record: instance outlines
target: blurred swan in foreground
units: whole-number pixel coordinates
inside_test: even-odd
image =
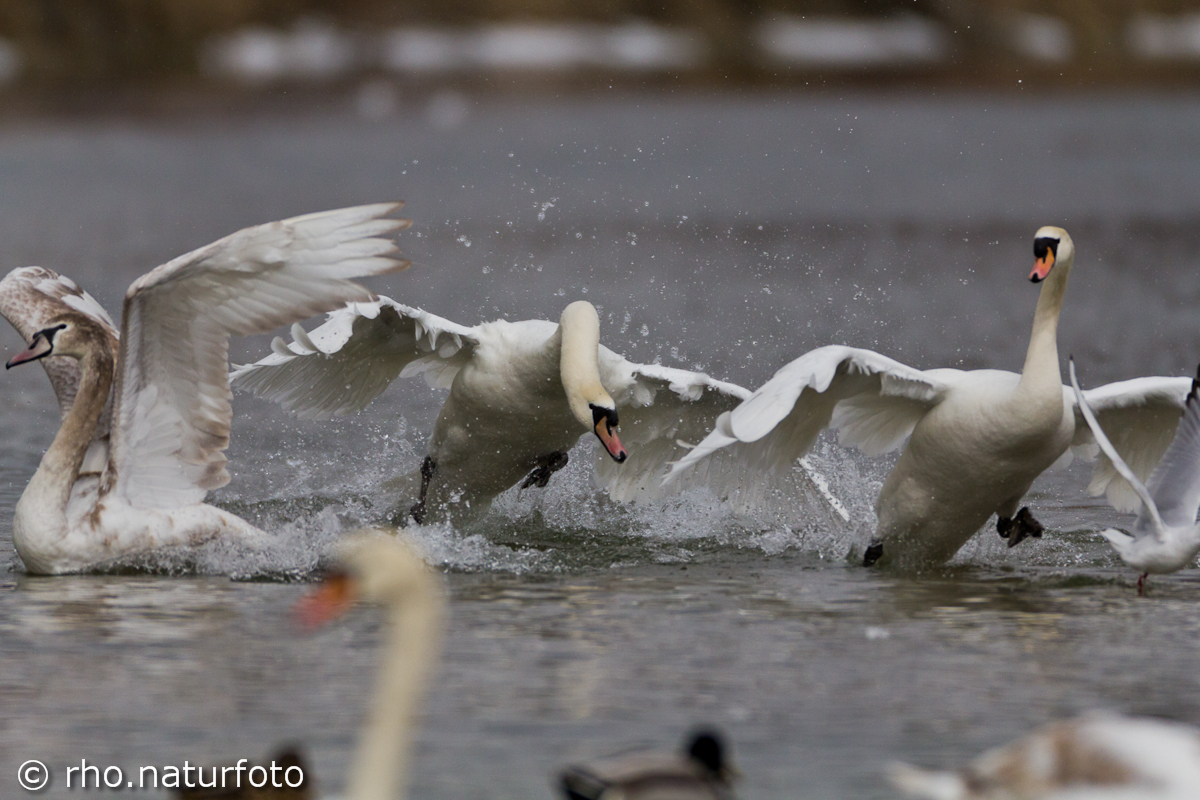
[[[1200,370],[1186,398],[1185,410],[1171,443],[1146,484],[1130,469],[1104,433],[1077,381],[1074,360],[1069,360],[1070,377],[1080,411],[1098,444],[1118,472],[1134,488],[1142,502],[1132,534],[1111,528],[1101,532],[1125,562],[1141,572],[1137,585],[1139,597],[1143,594],[1146,580],[1150,573],[1160,574],[1174,572],[1192,563],[1200,549],[1200,526],[1196,520],[1200,503]]]
[[[384,605],[387,622],[387,636],[378,671],[377,686],[350,770],[344,800],[403,800],[407,793],[406,778],[418,705],[439,652],[445,600],[437,577],[409,546],[392,535],[377,531],[350,534],[338,544],[338,567],[316,588],[298,602],[295,610],[301,624],[308,628],[321,626],[346,613],[358,600]],[[316,797],[314,777],[298,751],[289,746],[271,757],[265,764],[279,767],[274,777],[247,768],[239,775],[233,767],[223,769],[203,768],[196,783],[207,782],[211,787],[177,792],[185,800],[305,800]],[[286,773],[289,767],[300,767],[301,775]],[[225,785],[212,787],[220,778]]]
[[[390,257],[396,245],[381,236],[406,226],[408,221],[382,218],[401,206],[389,203],[312,214],[245,229],[164,264],[133,282],[126,294],[119,347],[115,345],[111,322],[88,295],[57,292],[64,280],[50,273],[25,298],[34,309],[13,306],[18,330],[38,320],[28,348],[8,361],[8,367],[54,356],[76,360],[79,378],[68,375],[55,384],[61,407],[68,404],[61,428],[17,504],[13,524],[13,543],[27,570],[34,573],[76,572],[163,547],[196,545],[216,538],[259,544],[264,534],[232,514],[201,502],[208,491],[230,481],[225,466],[231,416],[226,337],[263,332],[354,300],[369,301],[374,295],[349,279],[401,270],[408,264]]]
[[[559,777],[559,787],[565,800],[726,800],[733,797],[731,783],[737,772],[729,763],[722,735],[714,731],[700,731],[692,736],[683,752],[669,753],[637,751],[621,754],[564,770]]]
[[[1051,723],[1005,746],[984,753],[964,768],[953,772],[928,771],[897,763],[887,771],[892,785],[911,796],[936,800],[1093,800],[1185,800],[1196,797],[1200,783],[1200,730],[1183,724],[1097,712],[1076,719]]]
[[[875,505],[879,523],[863,562],[915,567],[948,560],[995,512],[998,530],[1012,547],[1028,536],[1041,536],[1042,526],[1020,502],[1035,478],[1075,446],[1095,445],[1080,418],[1070,390],[1061,383],[1056,338],[1058,319],[1075,254],[1071,237],[1060,227],[1042,227],[1035,236],[1032,281],[1042,283],[1024,367],[1020,374],[999,370],[915,369],[868,350],[837,346],[819,347],[790,363],[730,413],[722,414],[713,431],[672,469],[667,481],[681,478],[723,449],[747,470],[767,477],[806,452],[826,425],[840,431],[840,441],[875,456],[909,443],[887,478]],[[1139,475],[1148,471],[1168,445],[1191,381],[1185,378],[1143,378],[1101,387],[1085,394],[1107,428],[1117,432],[1118,449]],[[1093,473],[1092,493],[1106,492],[1114,506],[1127,509],[1137,503],[1136,494],[1106,457]]]
[[[327,322],[310,333],[295,325],[291,345],[276,339],[272,355],[232,372],[233,385],[275,401],[302,418],[326,418],[362,409],[397,378],[423,374],[430,386],[450,390],[436,423],[422,468],[419,498],[409,513],[419,522],[446,516],[460,517],[484,509],[493,497],[520,482],[522,487],[546,486],[553,473],[562,468],[582,431],[593,431],[603,447],[596,464],[597,477],[615,500],[647,499],[660,495],[660,478],[670,461],[685,452],[678,439],[696,441],[723,412],[750,396],[746,389],[696,372],[631,362],[599,344],[600,322],[595,308],[585,300],[568,304],[558,323],[540,320],[509,322],[502,319],[469,328],[381,296],[376,302],[351,304],[330,314]],[[617,435],[618,421],[630,451]]]
[[[302,600],[297,609],[301,621],[311,627],[326,622],[344,613],[358,600],[383,604],[389,625],[387,639],[380,660],[375,696],[368,706],[369,717],[350,768],[344,800],[401,800],[407,795],[406,778],[409,765],[412,733],[420,700],[439,651],[445,602],[438,577],[403,541],[384,533],[365,533],[348,537],[340,546],[340,571],[330,576],[321,587]]]

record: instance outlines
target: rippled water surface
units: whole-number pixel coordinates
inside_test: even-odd
[[[1033,232],[1044,223],[1068,227],[1079,252],[1061,323],[1060,353],[1074,353],[1086,385],[1146,374],[1190,374],[1200,358],[1200,160],[1200,102],[1189,97],[941,98],[635,95],[567,100],[471,99],[466,122],[446,130],[425,112],[438,98],[415,98],[396,119],[368,123],[339,108],[220,120],[9,122],[0,131],[0,267],[39,263],[75,277],[114,313],[129,282],[158,263],[245,225],[335,206],[401,197],[416,224],[399,238],[414,267],[372,288],[465,324],[501,316],[556,319],[565,303],[583,297],[601,307],[603,343],[632,359],[700,369],[753,388],[802,351],[831,341],[871,347],[915,366],[1021,367],[1037,291],[1027,281]],[[788,497],[743,514],[700,492],[652,506],[618,507],[592,488],[586,439],[546,490],[507,494],[471,527],[409,529],[444,574],[451,602],[445,652],[418,737],[415,798],[545,798],[557,764],[638,744],[673,744],[695,722],[717,723],[731,732],[744,798],[889,798],[880,767],[893,758],[934,765],[954,762],[1049,719],[1098,707],[1200,723],[1196,570],[1156,579],[1147,600],[1095,530],[1132,522],[1086,495],[1087,464],[1041,478],[1028,499],[1051,533],[1008,552],[989,526],[947,567],[917,578],[868,571],[847,562],[849,547],[870,535],[872,500],[890,462],[848,454],[824,440],[814,458],[852,514],[850,524]],[[68,797],[64,771],[81,760],[126,768],[260,757],[279,741],[302,741],[326,790],[340,788],[369,692],[380,636],[378,613],[366,608],[315,636],[297,632],[288,611],[339,533],[377,519],[391,502],[383,483],[418,464],[441,397],[416,382],[396,384],[365,413],[331,423],[301,423],[250,397],[236,400],[230,483],[212,499],[278,534],[279,547],[264,564],[218,550],[160,560],[152,573],[26,578],[11,551],[0,579],[0,795],[16,797],[15,765],[38,757],[57,775],[47,797]],[[8,549],[12,507],[57,428],[57,410],[41,370],[24,368],[1,375],[0,538]],[[263,354],[268,337],[233,341],[234,361]],[[2,325],[0,345],[14,353],[22,343]]]

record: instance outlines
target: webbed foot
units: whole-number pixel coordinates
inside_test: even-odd
[[[997,533],[1006,540],[1010,549],[1028,537],[1041,538],[1044,531],[1043,525],[1033,516],[1028,507],[1022,507],[1013,518],[997,517]]]
[[[566,466],[568,462],[568,454],[561,452],[554,452],[545,458],[541,464],[533,469],[521,485],[520,489],[525,489],[535,485],[540,488],[546,487],[552,475]]]

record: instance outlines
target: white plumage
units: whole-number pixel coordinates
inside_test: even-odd
[[[1019,503],[1035,478],[1074,448],[1085,456],[1094,455],[1095,443],[1059,370],[1056,340],[1057,322],[1074,251],[1069,235],[1059,227],[1039,229],[1034,243],[1038,261],[1031,279],[1043,281],[1024,370],[1020,374],[997,370],[915,369],[868,350],[838,346],[820,347],[789,363],[737,408],[719,418],[711,433],[673,468],[667,481],[685,478],[719,453],[766,481],[807,451],[823,428],[838,429],[841,442],[872,455],[893,451],[909,441],[877,499],[878,529],[865,559],[916,567],[947,560],[995,513],[999,518],[998,528],[1012,546],[1029,535],[1041,535],[1041,525]],[[1117,447],[1138,474],[1146,474],[1166,449],[1191,379],[1154,377],[1108,385],[1086,393],[1106,427],[1117,432]],[[1105,493],[1118,509],[1136,508],[1136,495],[1105,455],[1095,470],[1091,490]]]
[[[1138,582],[1138,593],[1143,594],[1145,581],[1149,574],[1174,572],[1193,562],[1200,549],[1200,527],[1196,520],[1200,505],[1200,378],[1193,381],[1186,398],[1184,414],[1179,421],[1171,443],[1145,485],[1123,459],[1105,433],[1092,410],[1087,395],[1079,388],[1073,358],[1069,364],[1071,382],[1080,412],[1112,468],[1131,488],[1140,500],[1140,508],[1132,535],[1115,529],[1106,529],[1102,534],[1126,562],[1141,572]]]
[[[750,395],[747,390],[696,372],[630,362],[599,344],[599,319],[591,304],[581,301],[568,306],[559,323],[537,320],[510,322],[501,319],[469,328],[384,297],[373,303],[353,303],[331,314],[323,325],[308,333],[293,328],[293,343],[273,342],[273,354],[233,372],[233,384],[275,401],[302,418],[324,418],[361,410],[396,378],[423,375],[431,387],[450,390],[431,437],[424,496],[431,512],[459,517],[485,507],[493,497],[521,481],[544,486],[551,473],[566,464],[566,455],[583,431],[595,429],[605,447],[597,451],[597,477],[615,500],[658,497],[661,476],[669,462],[686,452],[677,440],[697,441],[719,415]],[[626,457],[619,441],[605,441],[598,412],[618,411],[621,437],[630,446]]]
[[[18,307],[9,318],[20,331],[39,318],[30,348],[9,364],[62,354],[79,360],[78,393],[55,440],[18,503],[14,523],[14,543],[28,571],[46,573],[76,572],[122,557],[170,545],[190,545],[223,536],[254,543],[263,534],[236,517],[201,502],[208,491],[229,482],[223,451],[228,444],[231,418],[227,355],[227,336],[262,332],[352,301],[370,301],[374,296],[350,278],[401,270],[408,264],[391,257],[396,245],[381,236],[406,226],[408,221],[383,218],[400,204],[377,204],[303,216],[246,229],[164,264],[135,281],[126,294],[119,349],[114,364],[110,323],[97,304],[83,293],[64,310],[43,284],[35,316],[22,318]],[[111,446],[99,475],[81,470],[83,454],[105,416],[111,420]]]

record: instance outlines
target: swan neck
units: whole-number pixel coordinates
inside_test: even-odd
[[[589,430],[594,426],[593,417],[589,406],[593,404],[607,408],[615,408],[614,403],[601,382],[599,370],[599,317],[593,306],[585,301],[579,301],[568,306],[561,316],[559,331],[561,335],[560,376],[572,414]]]
[[[421,576],[424,583],[418,591],[406,593],[391,605],[388,617],[388,635],[378,675],[376,692],[369,713],[369,719],[358,747],[348,785],[347,797],[351,800],[404,800],[407,796],[406,778],[409,765],[412,733],[421,693],[439,651],[441,616],[441,601],[432,576]]]
[[[1068,259],[1061,263],[1057,264],[1043,283],[1035,312],[1030,341],[1020,383],[1026,388],[1052,386],[1054,392],[1060,394],[1062,381],[1057,346],[1057,328],[1072,259]]]
[[[93,346],[80,360],[80,382],[74,402],[27,488],[25,492],[41,496],[42,500],[39,504],[41,513],[64,513],[73,487],[106,405],[113,378],[113,358],[105,347]]]

